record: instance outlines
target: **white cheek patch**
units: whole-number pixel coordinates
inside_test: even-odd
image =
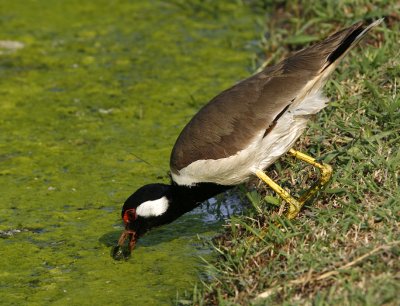
[[[168,208],[169,204],[168,205],[168,200],[165,196],[161,198],[156,200],[143,202],[143,203],[138,206],[136,210],[137,215],[144,217],[150,217],[159,216],[165,213]]]

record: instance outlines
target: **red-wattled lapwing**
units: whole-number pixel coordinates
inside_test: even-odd
[[[247,180],[254,174],[267,184],[289,205],[286,216],[291,219],[297,215],[303,204],[328,182],[333,171],[329,165],[319,163],[313,158],[291,148],[302,133],[310,117],[324,108],[327,104],[327,100],[322,93],[322,87],[339,62],[365,35],[370,29],[381,23],[383,18],[367,26],[360,22],[334,34],[323,41],[296,53],[276,65],[267,68],[217,95],[196,114],[181,132],[172,151],[170,162],[172,184],[149,184],[140,188],[125,201],[122,210],[122,217],[126,227],[113,253],[114,258],[119,259],[123,258],[122,246],[129,237],[129,250],[132,250],[138,238],[151,228],[171,222],[209,198]],[[263,171],[274,163],[278,158],[287,152],[295,157],[320,169],[321,173],[320,180],[299,199],[295,199],[266,175]]]

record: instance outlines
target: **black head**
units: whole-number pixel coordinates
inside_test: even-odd
[[[229,186],[224,186],[208,183],[204,183],[194,186],[182,186],[174,184],[170,185],[160,184],[151,184],[143,186],[131,195],[125,202],[122,209],[121,216],[125,224],[125,229],[120,238],[118,244],[118,250],[113,253],[118,253],[122,248],[126,239],[130,237],[129,247],[130,251],[134,248],[137,239],[149,230],[154,227],[169,223],[178,218],[185,213],[193,209],[207,199],[231,187]]]
[[[164,215],[170,207],[171,195],[171,186],[163,184],[150,184],[141,187],[128,198],[125,202],[122,209],[121,216],[127,229],[134,230],[138,237],[144,234],[150,228],[157,225],[155,221],[160,219]]]
[[[166,213],[170,205],[170,186],[163,184],[150,184],[141,187],[128,198],[125,202],[122,209],[121,216],[125,225],[125,229],[118,241],[118,245],[113,249],[112,254],[113,257],[118,260],[127,257],[135,246],[137,239],[152,227],[158,225],[158,224]],[[123,245],[128,238],[129,240],[129,248],[128,252],[123,250]]]

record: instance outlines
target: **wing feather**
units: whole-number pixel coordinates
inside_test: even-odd
[[[278,64],[267,68],[217,95],[196,114],[181,132],[172,151],[170,163],[171,170],[175,173],[197,160],[218,159],[225,158],[233,155],[247,147],[256,135],[263,131],[267,134],[273,128],[275,119],[291,108],[290,103],[297,104],[296,97],[300,100],[305,98],[311,87],[322,87],[325,79],[333,70],[337,63],[368,30],[382,21],[381,19],[366,27],[360,22],[334,34],[323,41],[300,51],[289,57]],[[332,69],[325,69],[333,63]]]

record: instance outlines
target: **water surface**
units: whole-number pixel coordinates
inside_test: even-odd
[[[0,1],[0,42],[0,76],[0,231],[0,295],[2,304],[61,305],[125,304],[130,305],[168,305],[176,295],[192,288],[201,270],[199,255],[210,256],[198,237],[212,237],[221,226],[203,210],[188,214],[171,225],[155,230],[143,238],[129,261],[117,262],[110,258],[110,248],[121,232],[120,209],[123,202],[138,186],[157,181],[166,182],[170,150],[182,127],[199,108],[217,93],[250,74],[254,44],[260,32],[256,25],[255,14],[239,2],[225,1],[26,1]]]

